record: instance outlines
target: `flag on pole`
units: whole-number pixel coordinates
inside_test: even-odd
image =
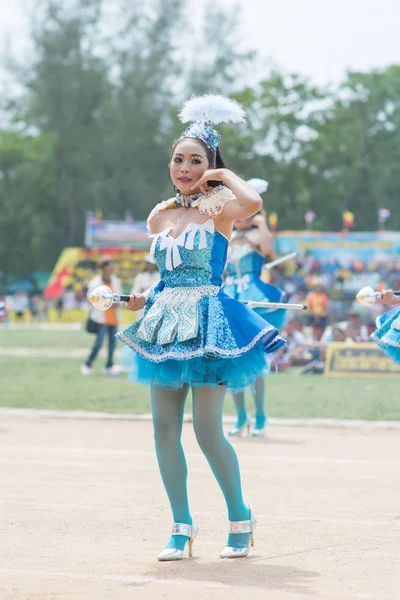
[[[278,216],[276,212],[271,212],[269,216],[268,221],[269,226],[272,231],[276,231],[278,223]]]

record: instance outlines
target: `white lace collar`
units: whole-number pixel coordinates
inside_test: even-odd
[[[235,197],[231,190],[225,186],[222,185],[215,188],[207,194],[202,196],[190,203],[192,207],[198,208],[201,213],[214,217],[220,214],[223,210],[226,203],[235,199]],[[151,212],[147,221],[147,230],[150,234],[150,222],[154,216],[156,216],[160,211],[164,210],[175,203],[176,198],[171,198],[156,205]]]

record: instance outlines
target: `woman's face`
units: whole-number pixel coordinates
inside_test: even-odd
[[[197,180],[198,182],[206,170],[210,168],[205,148],[202,143],[197,140],[188,138],[185,138],[176,144],[170,163],[170,177],[175,187],[183,194],[188,195],[196,193],[200,191],[196,186]]]

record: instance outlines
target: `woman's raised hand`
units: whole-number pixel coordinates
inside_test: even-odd
[[[226,169],[221,168],[219,169],[210,169],[206,170],[201,178],[193,185],[191,189],[199,188],[205,194],[210,191],[211,188],[207,184],[208,181],[223,181],[227,171]]]

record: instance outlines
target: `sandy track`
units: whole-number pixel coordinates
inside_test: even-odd
[[[96,600],[211,599],[226,600],[264,598],[269,600],[326,599],[398,599],[400,595],[400,437],[398,431],[271,427],[267,440],[235,440],[242,467],[245,496],[259,518],[254,553],[245,560],[223,561],[217,557],[226,539],[227,524],[222,496],[195,441],[190,424],[184,426],[184,444],[188,453],[190,494],[193,514],[201,530],[194,547],[195,558],[177,563],[157,563],[155,557],[169,537],[170,515],[153,454],[151,424],[146,422],[102,421],[76,421],[11,417],[0,422],[0,554],[0,600]]]

